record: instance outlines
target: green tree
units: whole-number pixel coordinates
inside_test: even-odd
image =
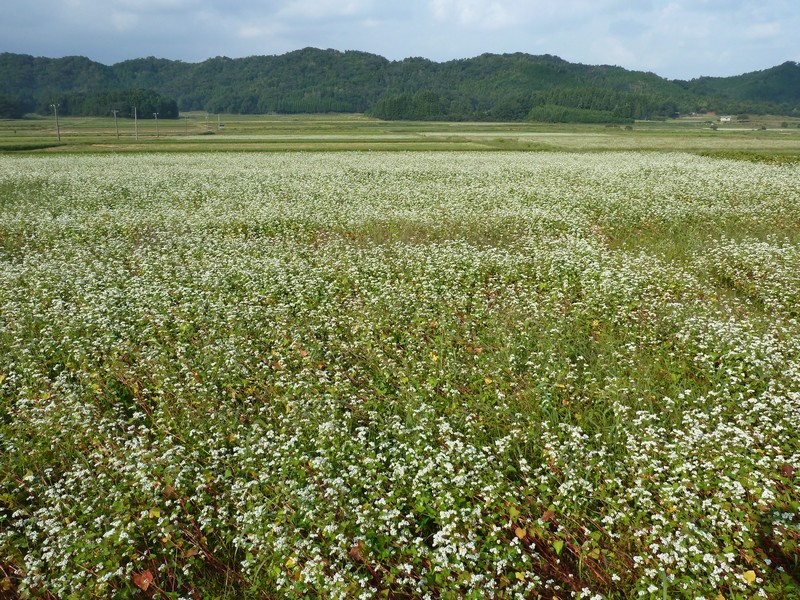
[[[16,98],[6,95],[0,94],[0,118],[18,119],[23,117],[25,111],[24,108],[23,102]]]

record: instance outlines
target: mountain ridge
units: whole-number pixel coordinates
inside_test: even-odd
[[[597,120],[653,118],[666,118],[688,112],[768,113],[800,116],[800,64],[789,61],[771,68],[728,77],[702,77],[689,80],[669,80],[651,72],[629,70],[619,66],[575,64],[550,54],[534,55],[523,53],[499,54],[485,53],[475,57],[438,62],[417,56],[394,61],[376,54],[354,50],[343,51],[308,47],[278,55],[231,58],[220,56],[193,63],[155,57],[135,58],[107,65],[79,56],[52,58],[10,53],[0,53],[0,95],[18,102],[27,112],[42,111],[55,101],[68,100],[70,94],[88,95],[143,88],[174,99],[181,110],[238,113],[364,112],[383,118],[486,119],[513,120],[528,119],[535,108],[541,116],[545,107],[594,112]]]

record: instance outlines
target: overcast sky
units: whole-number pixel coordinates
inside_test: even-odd
[[[630,69],[652,71],[664,77],[687,79],[703,75],[726,76],[767,68],[790,60],[800,62],[800,5],[794,0],[319,0],[5,0],[0,21],[0,51],[55,57],[80,55],[108,65],[128,59],[150,56],[196,62],[215,56],[237,57],[281,54],[307,46],[372,52],[396,60],[417,55],[437,61],[472,57],[486,52],[507,53],[554,54],[572,62],[618,65]]]

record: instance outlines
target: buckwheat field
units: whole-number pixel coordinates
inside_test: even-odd
[[[800,165],[728,160],[675,153],[344,153],[2,156],[0,174],[0,594],[56,598],[707,598],[798,598],[800,586]]]

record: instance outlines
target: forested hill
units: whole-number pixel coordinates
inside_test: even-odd
[[[790,62],[764,71],[726,78],[702,78],[689,81],[671,81],[650,73],[629,71],[619,67],[573,64],[551,55],[491,54],[440,63],[421,58],[392,61],[366,52],[305,49],[278,56],[259,56],[237,59],[219,57],[196,63],[149,58],[131,60],[107,66],[79,56],[54,59],[7,53],[0,54],[0,105],[15,106],[19,112],[47,112],[51,103],[59,102],[74,113],[127,108],[103,105],[149,94],[155,103],[174,100],[181,111],[203,110],[215,113],[263,113],[364,112],[386,119],[557,120],[607,122],[666,117],[703,110],[730,113],[764,113],[800,115],[800,65]]]

